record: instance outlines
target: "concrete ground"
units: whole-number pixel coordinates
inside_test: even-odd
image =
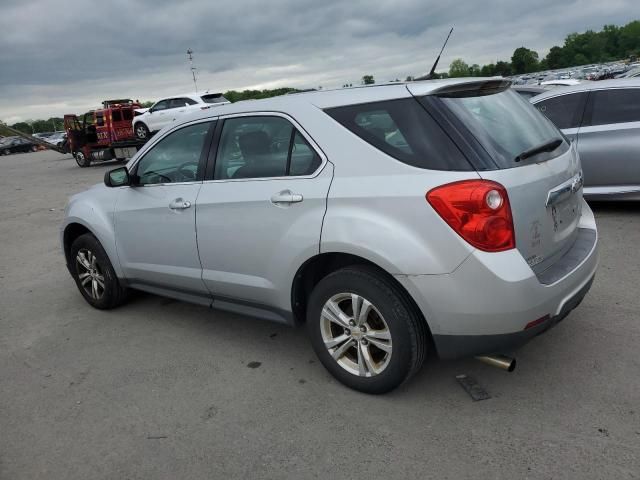
[[[110,164],[80,169],[70,156],[44,152],[0,158],[0,479],[60,479],[357,478],[628,479],[640,476],[640,205],[595,205],[601,240],[601,265],[592,290],[580,307],[555,329],[531,342],[518,352],[518,367],[512,375],[470,360],[429,363],[409,384],[386,396],[369,396],[349,390],[333,380],[316,359],[303,331],[144,294],[137,295],[129,304],[110,312],[95,311],[85,303],[67,272],[59,248],[58,229],[67,197],[99,181]],[[455,381],[456,374],[473,375],[493,398],[474,403]]]

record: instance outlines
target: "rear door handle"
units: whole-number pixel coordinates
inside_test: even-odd
[[[271,197],[271,202],[276,205],[281,204],[285,204],[298,203],[303,201],[303,195],[294,193],[289,190],[285,190],[276,194]]]
[[[182,198],[178,198],[174,200],[169,204],[169,208],[173,210],[182,210],[187,209],[191,207],[191,202],[183,200]]]

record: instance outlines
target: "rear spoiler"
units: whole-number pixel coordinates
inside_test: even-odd
[[[490,95],[502,92],[508,89],[511,85],[511,81],[503,79],[492,79],[490,80],[485,80],[449,85],[434,90],[429,94],[441,97],[450,98],[456,98],[473,97]]]

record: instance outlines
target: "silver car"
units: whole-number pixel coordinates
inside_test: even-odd
[[[623,200],[640,200],[640,79],[628,78],[583,83],[579,85],[556,89],[532,98],[531,102],[563,131],[565,135],[576,143],[584,170],[584,194],[588,199]]]
[[[493,79],[455,79],[305,93],[223,106],[184,118],[159,132],[126,166],[107,172],[103,183],[70,198],[60,236],[68,268],[86,302],[99,309],[113,308],[125,301],[127,289],[136,289],[291,325],[306,324],[313,348],[326,368],[340,381],[353,388],[374,394],[389,391],[413,376],[431,348],[441,359],[484,354],[485,360],[513,367],[494,355],[506,353],[557,323],[579,304],[591,286],[597,263],[597,233],[593,214],[582,198],[582,174],[578,154],[551,122],[509,88],[509,82]]]

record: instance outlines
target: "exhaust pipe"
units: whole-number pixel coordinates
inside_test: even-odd
[[[486,355],[484,356],[480,356],[474,357],[478,360],[488,365],[505,370],[511,372],[515,369],[516,365],[516,359],[503,355]]]

